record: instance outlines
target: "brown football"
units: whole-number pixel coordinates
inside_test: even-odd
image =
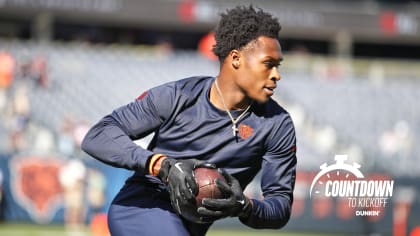
[[[216,179],[220,179],[226,181],[222,174],[217,171],[217,169],[205,168],[198,168],[194,170],[194,173],[195,179],[199,189],[196,198],[197,207],[203,206],[202,205],[202,199],[205,198],[210,198],[219,199],[224,197],[224,195],[217,186],[215,182]]]
[[[195,202],[189,202],[184,204],[180,206],[181,211],[181,215],[186,219],[192,222],[199,223],[211,223],[216,219],[208,218],[203,218],[197,211],[198,207],[202,207],[202,198],[223,198],[224,195],[217,186],[215,182],[216,179],[220,179],[226,181],[222,174],[221,174],[215,169],[207,168],[201,167],[203,168],[196,168],[194,171],[194,175],[196,182],[198,186],[198,193],[195,199]]]

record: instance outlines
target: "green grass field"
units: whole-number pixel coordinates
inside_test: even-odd
[[[245,229],[230,229],[214,228],[216,229],[212,229],[208,232],[207,236],[256,236],[254,235],[261,236],[275,236],[273,235],[280,236],[339,236],[337,235],[321,233],[318,234],[316,233],[287,232],[279,230],[257,230],[249,229],[243,228]]]
[[[0,235],[3,236],[56,236],[93,236],[87,227],[76,231],[74,230],[70,231],[65,229],[64,225],[49,225],[41,226],[43,225],[23,224],[0,224]],[[298,233],[278,231],[266,230],[240,229],[213,228],[208,232],[207,236],[253,236],[257,235],[260,236],[271,236],[275,235],[280,236],[328,236],[337,236],[330,234]]]

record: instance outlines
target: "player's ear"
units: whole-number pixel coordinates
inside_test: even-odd
[[[229,55],[231,59],[231,64],[234,69],[238,69],[240,67],[241,61],[241,55],[239,51],[237,50],[234,50],[230,51]]]

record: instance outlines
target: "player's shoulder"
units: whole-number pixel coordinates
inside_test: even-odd
[[[271,98],[265,103],[261,104],[256,104],[254,110],[256,115],[262,118],[272,120],[286,119],[290,119],[290,116],[287,110],[281,106],[278,102]]]
[[[214,77],[206,76],[195,76],[193,77],[183,78],[183,79],[172,81],[157,87],[156,87],[154,92],[160,100],[164,95],[166,102],[173,104],[177,104],[178,106],[182,106],[185,104],[193,103],[203,95],[207,91],[210,86],[212,81],[213,81]]]
[[[276,101],[270,98],[269,101],[263,104],[258,104],[258,108],[255,113],[262,121],[262,130],[265,130],[268,134],[267,145],[272,145],[276,146],[278,144],[277,140],[283,140],[284,138],[288,138],[295,139],[295,127],[292,119],[288,111],[284,108]]]
[[[159,85],[153,88],[138,97],[144,97],[144,94],[151,92],[157,96],[162,96],[164,95],[168,97],[173,97],[170,99],[174,99],[176,97],[190,96],[194,96],[201,92],[207,83],[211,82],[212,77],[208,76],[193,76],[195,77],[190,77],[172,81]]]
[[[288,111],[284,108],[276,101],[270,98],[266,103],[260,104],[256,104],[254,109],[254,113],[258,118],[265,128],[263,128],[271,132],[277,133],[277,135],[282,135],[283,131],[287,130],[290,128],[294,129],[293,121]]]
[[[179,80],[174,82],[174,86],[178,87],[176,88],[185,91],[198,91],[202,90],[203,87],[214,79],[214,77],[208,76],[192,76],[194,77],[190,77]]]

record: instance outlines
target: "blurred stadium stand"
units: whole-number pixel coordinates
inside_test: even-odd
[[[369,75],[370,70],[375,70],[376,62],[371,65],[364,75],[353,75],[348,68],[353,68],[354,64],[336,65],[323,58],[310,59],[310,66],[293,64],[302,62],[306,58],[314,58],[309,55],[286,55],[283,77],[276,98],[291,105],[291,112],[296,111],[296,124],[303,134],[298,136],[303,145],[299,145],[304,150],[318,147],[319,151],[328,151],[331,155],[353,145],[361,150],[361,163],[370,163],[370,168],[379,168],[385,171],[395,171],[394,175],[404,175],[419,172],[409,170],[414,167],[410,162],[419,159],[414,144],[418,141],[420,113],[415,107],[415,102],[420,99],[418,91],[420,81],[414,78],[379,75]],[[66,118],[72,117],[89,125],[115,108],[133,100],[144,91],[153,86],[173,80],[195,75],[216,75],[218,64],[193,51],[175,51],[165,55],[148,47],[95,46],[76,43],[72,44],[40,44],[29,41],[1,40],[2,50],[8,51],[18,61],[24,62],[41,55],[48,61],[48,87],[43,87],[21,73],[16,75],[15,84],[9,92],[13,94],[22,86],[26,88],[30,109],[30,120],[49,129],[58,135]],[[406,147],[396,147],[395,152],[409,159],[405,163],[399,158],[391,158],[392,150],[386,153],[386,147],[381,147],[381,137],[388,134],[394,138],[407,139],[411,144]],[[387,165],[395,159],[394,170],[388,170]],[[302,158],[302,168],[314,167],[306,164],[306,158]],[[310,151],[306,154],[301,153],[302,157],[312,156],[314,152]],[[395,62],[400,64],[400,69],[404,71],[405,63]],[[328,140],[318,142],[317,139],[324,140],[323,132]],[[388,154],[390,159],[382,166]],[[335,72],[343,68],[341,72]]]
[[[283,27],[281,35],[285,49],[291,49],[302,43],[312,51],[317,52],[343,55],[420,58],[413,50],[420,47],[420,1],[364,0],[336,0],[302,0],[298,1],[288,0],[241,1],[229,0],[217,0],[213,1],[201,0],[105,0],[101,1],[93,0],[78,1],[56,0],[2,0],[0,4],[0,36],[7,37],[34,38],[41,41],[60,40],[86,40],[91,42],[149,44],[162,40],[170,40],[176,47],[194,48],[200,37],[205,33],[213,29],[218,18],[218,13],[229,7],[239,3],[243,4],[252,3],[271,12],[278,17]]]
[[[15,59],[14,77],[11,86],[0,90],[0,156],[43,155],[85,160],[90,159],[77,148],[81,138],[88,127],[115,108],[131,101],[147,89],[162,83],[195,75],[217,75],[218,63],[203,56],[197,50],[198,41],[213,28],[220,10],[234,5],[237,1],[104,0],[69,1],[61,0],[38,1],[22,0],[0,0],[0,52],[8,52]],[[281,68],[282,76],[275,97],[291,114],[297,128],[299,168],[304,171],[318,171],[321,164],[331,163],[334,154],[347,153],[354,162],[362,163],[364,170],[385,173],[396,178],[419,178],[418,165],[420,158],[420,111],[416,105],[420,98],[420,1],[345,1],[319,0],[315,1],[265,0],[254,4],[274,13],[282,22],[281,41],[285,54],[285,60]],[[253,183],[249,194],[254,194],[258,187]]]

